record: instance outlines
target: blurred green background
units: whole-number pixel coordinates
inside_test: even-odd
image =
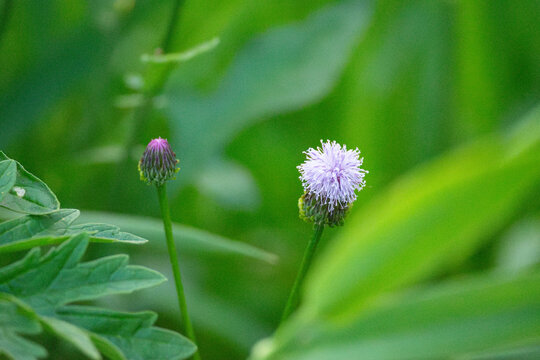
[[[171,279],[159,223],[150,229],[136,216],[159,217],[155,190],[139,181],[136,162],[151,137],[168,137],[180,160],[178,179],[169,185],[173,221],[256,246],[279,255],[279,262],[272,264],[208,249],[180,248],[188,299],[204,360],[246,358],[255,342],[273,334],[312,227],[298,220],[297,198],[303,193],[296,166],[304,160],[303,151],[328,138],[362,150],[368,185],[360,194],[346,226],[324,231],[318,275],[321,282],[311,285],[312,309],[327,309],[349,303],[354,318],[360,305],[353,302],[362,289],[347,291],[362,283],[368,291],[390,292],[411,284],[435,284],[481,272],[495,274],[495,278],[537,270],[540,253],[540,112],[540,2],[532,0],[394,1],[262,0],[184,1],[167,45],[164,39],[176,3],[172,0],[0,1],[0,148],[46,182],[57,195],[64,208],[82,209],[82,220],[102,220],[149,238],[151,244],[140,247],[93,245],[94,254],[129,253],[135,263],[155,268]],[[172,283],[141,292],[112,299],[107,303],[128,310],[154,309],[160,313],[159,325],[180,330]],[[374,252],[372,259],[403,250],[402,257],[385,267],[387,274],[364,284],[360,274],[363,249],[350,244],[365,237],[389,246]],[[161,64],[143,63],[140,58],[164,45],[168,52],[181,52],[217,37],[219,46],[186,62]],[[530,333],[515,336],[515,343],[540,344],[540,298],[531,297],[528,318],[536,321]],[[335,280],[347,273],[334,300],[317,300],[328,277]],[[398,246],[408,239],[429,255],[414,256]],[[423,266],[402,280],[388,280],[417,264]],[[369,232],[378,227],[394,229],[378,237]],[[353,247],[358,258],[345,259],[342,255]],[[423,191],[431,195],[429,207],[422,202]],[[369,306],[381,303],[374,294]],[[428,244],[445,244],[438,251]],[[71,351],[58,345],[58,354]]]

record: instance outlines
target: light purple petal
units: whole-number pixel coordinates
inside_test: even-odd
[[[331,213],[336,205],[342,208],[355,201],[357,197],[355,191],[360,191],[365,185],[364,175],[369,172],[360,168],[364,159],[359,157],[360,153],[357,147],[355,150],[347,150],[346,145],[342,146],[334,141],[327,140],[325,143],[321,140],[322,147],[316,149],[310,148],[305,152],[307,159],[304,163],[297,167],[301,174],[300,178],[305,191],[314,194],[323,204],[327,204]]]

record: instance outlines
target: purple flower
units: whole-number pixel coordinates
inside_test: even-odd
[[[310,214],[319,214],[319,221],[327,222],[332,213],[336,211],[345,215],[346,211],[357,198],[356,191],[360,191],[365,185],[364,175],[369,171],[360,168],[364,159],[359,157],[360,153],[358,149],[350,150],[334,141],[321,141],[322,148],[318,147],[317,149],[310,148],[304,152],[308,158],[304,163],[297,167],[301,174],[300,178],[305,192],[302,202],[316,207],[315,211],[309,210]]]
[[[156,139],[151,140],[138,164],[141,179],[149,184],[161,185],[166,181],[174,178],[175,174],[180,170],[176,166],[178,161],[167,140],[160,137]]]

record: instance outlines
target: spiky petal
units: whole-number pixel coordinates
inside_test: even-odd
[[[311,221],[318,223],[325,223],[329,225],[340,225],[349,208],[357,198],[356,191],[360,191],[365,185],[365,174],[369,172],[360,168],[364,159],[359,157],[360,153],[358,149],[350,150],[334,141],[328,140],[324,143],[321,139],[321,146],[316,149],[310,148],[304,152],[307,158],[305,162],[297,167],[301,174],[300,178],[305,192],[303,199],[301,211],[305,219],[307,214],[312,214]]]
[[[159,137],[150,141],[140,160],[138,165],[141,179],[149,184],[161,185],[168,180],[174,179],[175,175],[179,170],[176,166],[178,161],[167,140]]]

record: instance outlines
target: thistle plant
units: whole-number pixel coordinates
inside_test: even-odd
[[[364,178],[368,171],[360,168],[363,162],[358,149],[348,150],[346,144],[342,146],[336,142],[328,140],[324,143],[321,139],[321,146],[316,149],[310,148],[304,152],[307,158],[304,163],[298,166],[304,191],[298,202],[300,218],[307,222],[314,224],[314,234],[306,249],[296,278],[282,316],[282,322],[287,319],[297,306],[300,288],[311,263],[325,226],[335,227],[343,225],[346,216],[353,203],[357,198],[356,192],[362,190],[366,184]]]
[[[166,190],[166,181],[170,180],[175,178],[175,174],[180,170],[177,167],[178,161],[167,140],[159,137],[150,141],[138,165],[141,179],[150,185],[155,185],[157,190],[164,228],[169,256],[175,283],[177,297],[186,335],[196,344],[196,338],[187,308],[178,260],[178,256],[173,237],[172,230],[172,225]],[[192,357],[197,360],[201,358],[198,351]]]

